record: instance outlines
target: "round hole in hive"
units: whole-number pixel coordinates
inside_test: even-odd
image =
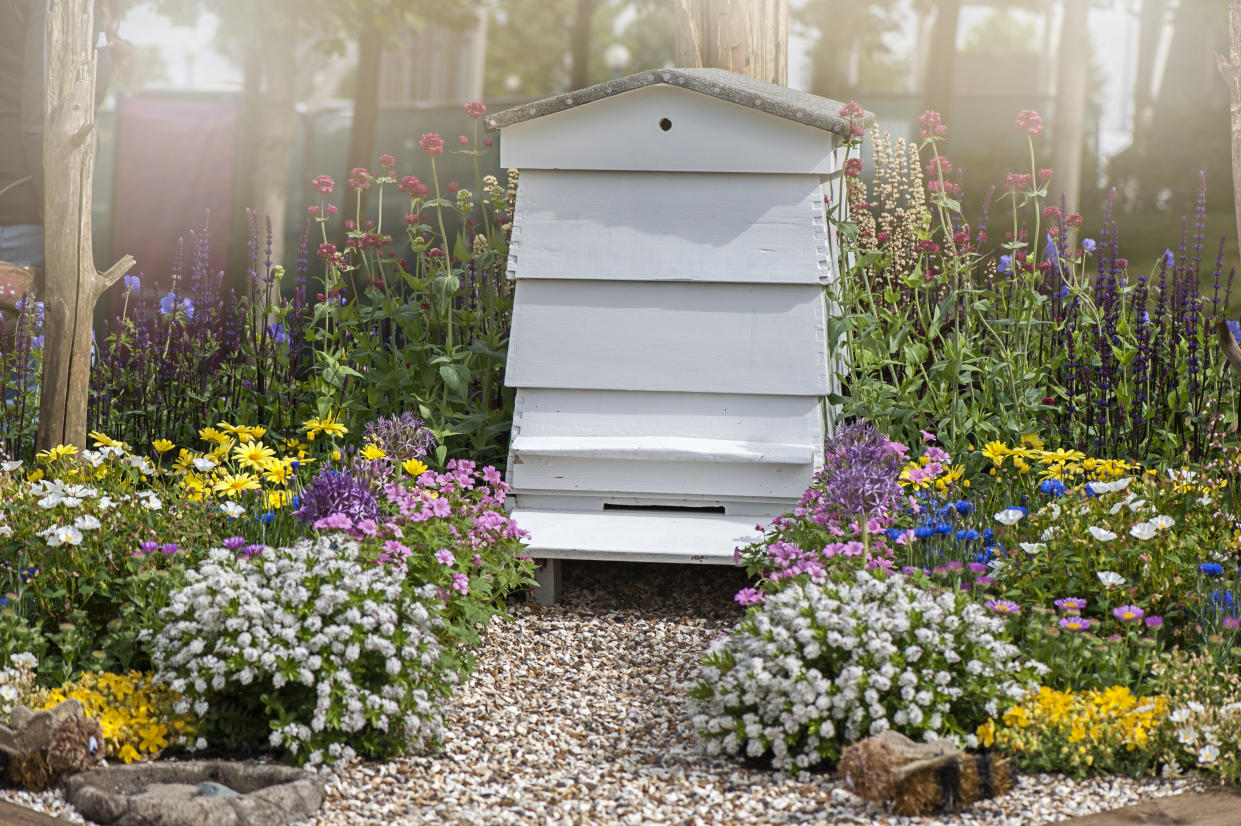
[[[663,131],[668,132],[672,127],[672,123],[669,118],[665,117],[659,121],[659,128]]]

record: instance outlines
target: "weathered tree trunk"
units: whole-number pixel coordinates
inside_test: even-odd
[[[375,25],[368,25],[360,34],[358,61],[355,80],[353,117],[348,150],[348,164],[351,169],[358,167],[372,168],[376,159],[372,157],[379,110],[379,88],[381,77],[381,61],[384,41],[382,32]],[[366,214],[366,192],[363,192],[362,214]]]
[[[1064,0],[1059,46],[1056,92],[1053,160],[1056,188],[1063,192],[1069,212],[1080,211],[1080,190],[1090,45],[1087,28],[1087,0]]]
[[[676,0],[676,66],[689,68],[704,67],[725,69],[773,83],[787,85],[788,57],[788,0]]]
[[[931,32],[931,40],[925,77],[923,108],[939,112],[944,122],[950,126],[951,110],[955,81],[956,40],[959,20],[960,0],[938,0]]]
[[[591,22],[599,0],[577,0],[577,6],[570,37],[570,58],[571,62],[570,89],[580,89],[589,85],[589,65],[591,37]]]
[[[1230,91],[1231,107],[1231,132],[1232,166],[1234,189],[1234,209],[1239,240],[1241,237],[1241,0],[1229,0],[1230,57],[1226,58],[1221,55],[1217,56],[1218,66]]]
[[[101,275],[95,268],[92,249],[91,208],[95,150],[93,4],[90,0],[49,0],[45,43],[46,77],[44,155],[46,258],[45,285],[45,349],[37,446],[43,450],[61,443],[86,446],[86,423],[94,307],[100,295],[135,264],[128,254]]]

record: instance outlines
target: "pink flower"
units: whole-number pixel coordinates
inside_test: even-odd
[[[364,535],[372,537],[377,536],[378,532],[378,525],[373,519],[365,518],[356,523],[356,529]]]
[[[490,137],[484,139],[484,146],[488,147],[492,147],[494,144],[494,139]]]
[[[933,110],[927,110],[919,117],[919,121],[923,128],[920,131],[920,137],[924,138],[941,137],[946,135],[947,127],[942,122],[942,116],[937,112]]]
[[[419,147],[427,154],[432,157],[436,157],[442,155],[443,151],[444,142],[441,136],[437,133],[424,133],[419,141]]]
[[[486,106],[481,102],[475,101],[466,103],[464,107],[467,114],[471,119],[476,119],[482,116],[486,111]]]
[[[455,557],[452,551],[446,548],[443,548],[435,553],[434,558],[443,565],[452,565],[455,561]]]
[[[924,430],[920,430],[920,435],[924,442],[932,442],[936,440],[936,434]]]
[[[335,255],[337,251],[337,249],[334,244],[328,243],[324,243],[319,246],[318,253],[319,257],[324,258],[329,258]]]
[[[465,135],[459,135],[459,144],[464,146],[469,144],[469,138]]]
[[[1039,134],[1043,129],[1043,124],[1040,116],[1036,111],[1027,109],[1020,112],[1017,117],[1016,122],[1016,128],[1020,131],[1030,136]]]
[[[1049,180],[1054,176],[1054,171],[1049,168],[1044,168],[1039,170],[1038,175],[1039,179],[1045,181]]]
[[[312,184],[321,194],[328,194],[332,192],[334,188],[334,180],[329,176],[325,174],[316,177],[312,180]]]
[[[386,170],[391,171],[395,165],[395,159],[391,154],[380,155],[379,162]]]
[[[338,211],[336,205],[330,204],[326,207],[328,215],[335,215]]]
[[[315,521],[312,526],[316,531],[329,530],[338,530],[347,531],[353,529],[353,523],[349,516],[338,512],[334,512],[328,516]]]
[[[318,216],[320,210],[318,206],[310,206],[308,209],[309,214],[312,216]]]
[[[459,184],[455,182],[448,182],[447,188],[449,192],[456,193],[459,189]]]
[[[764,594],[753,588],[744,588],[734,596],[734,600],[743,606],[747,606],[757,604],[762,602],[764,598]]]
[[[348,180],[349,185],[354,188],[360,190],[364,190],[370,188],[370,175],[368,169],[361,167],[356,167],[351,170]]]
[[[398,186],[398,190],[403,193],[409,194],[413,197],[423,198],[428,194],[429,190],[426,186],[421,184],[419,180],[416,176],[405,176]]]
[[[487,465],[482,470],[483,480],[492,485],[496,485],[501,483],[501,476],[494,466]]]
[[[452,589],[464,595],[468,593],[469,587],[469,579],[467,575],[462,573],[454,573],[452,577],[453,580]]]

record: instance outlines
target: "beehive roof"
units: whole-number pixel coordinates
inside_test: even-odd
[[[841,102],[720,69],[665,68],[649,70],[511,108],[486,117],[485,124],[491,131],[535,119],[644,87],[656,85],[677,86],[833,133],[843,138],[850,137],[850,119],[840,117]],[[866,111],[861,124],[866,128],[874,123],[874,115]]]

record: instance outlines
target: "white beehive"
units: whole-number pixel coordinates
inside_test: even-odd
[[[508,268],[516,293],[505,383],[517,390],[508,472],[514,519],[532,534],[528,553],[535,558],[732,563],[734,547],[756,538],[755,524],[790,509],[819,470],[830,413],[823,404],[832,383],[824,286],[835,278],[836,252],[825,214],[825,197],[838,204],[847,121],[839,117],[840,103],[721,70],[658,69],[513,109],[488,118],[489,127],[502,130],[501,165],[520,170]],[[542,599],[557,599],[558,571],[555,562],[545,568]]]

